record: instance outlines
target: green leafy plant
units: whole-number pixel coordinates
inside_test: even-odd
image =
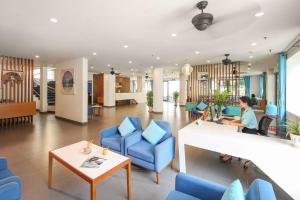
[[[229,94],[228,91],[220,92],[218,90],[214,90],[214,96],[213,94],[214,101],[213,101],[215,105],[217,105],[218,114],[220,115],[222,111],[222,107],[225,106],[228,101]]]
[[[299,136],[300,136],[300,122],[288,122],[286,126],[287,128],[287,135],[293,134]]]
[[[178,101],[179,96],[179,92],[178,91],[174,91],[176,92],[173,92],[173,99],[175,103],[176,106]]]
[[[151,107],[152,109],[153,105],[153,92],[152,91],[148,91],[146,95],[147,97],[147,103],[148,107]]]

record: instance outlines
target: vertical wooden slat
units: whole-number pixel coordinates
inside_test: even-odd
[[[31,60],[31,101],[33,101],[33,97],[34,83],[34,62],[35,61]]]

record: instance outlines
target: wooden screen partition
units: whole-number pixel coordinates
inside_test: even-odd
[[[104,101],[104,74],[102,73],[100,74],[94,74],[93,77],[93,102],[96,102],[98,104],[103,105]]]
[[[13,124],[28,122],[32,122],[32,118],[35,113],[35,103],[33,100],[33,90],[34,84],[33,82],[34,76],[33,72],[34,68],[34,63],[32,59],[20,58],[4,56],[0,56],[0,121],[0,127],[7,126]]]
[[[220,63],[218,64],[213,64],[199,65],[193,66],[193,70],[188,79],[188,96],[190,101],[195,102],[199,102],[202,100],[206,100],[211,101],[212,99],[214,89],[215,90],[222,91],[226,90],[229,91],[232,104],[236,103],[240,95],[240,62],[235,62],[228,65],[224,65]]]

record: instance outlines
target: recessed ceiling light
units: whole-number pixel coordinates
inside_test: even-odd
[[[175,65],[176,66],[178,66],[177,62]]]
[[[125,45],[122,47],[127,48],[128,48],[128,45]]]
[[[35,58],[39,58],[39,55],[35,55]]]
[[[259,12],[255,14],[256,17],[260,17],[264,15],[264,12]]]
[[[91,53],[95,56],[98,54],[95,52]]]
[[[253,57],[253,55],[250,55],[249,58],[252,59]]]
[[[199,51],[195,51],[196,56],[197,55],[201,53]]]
[[[90,66],[91,69],[94,69],[94,66]]]
[[[248,63],[248,66],[252,66],[252,63]]]
[[[178,35],[176,33],[172,33],[171,35],[172,37],[176,37]]]
[[[155,58],[158,60],[160,60],[160,57],[158,56]]]
[[[108,64],[106,65],[109,67],[112,65]]]
[[[258,44],[254,42],[250,44],[252,45],[250,46],[256,46]]]
[[[134,63],[132,61],[128,61],[129,65],[130,64]]]
[[[210,63],[212,61],[208,60],[207,59],[207,63]]]
[[[55,23],[57,23],[59,21],[55,18],[50,18],[50,22]]]

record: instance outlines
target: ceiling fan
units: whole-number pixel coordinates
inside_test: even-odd
[[[110,74],[113,75],[120,75],[120,73],[118,73],[113,69],[115,68],[111,68]]]
[[[204,13],[203,10],[207,7],[208,3],[208,1],[200,1],[200,2],[196,4],[196,7],[201,10],[201,13],[197,15],[192,18],[192,23],[195,27],[197,29],[201,31],[203,31],[209,27],[212,24],[213,20],[213,15],[209,13]]]
[[[228,57],[231,55],[229,54],[225,54],[225,56],[226,58],[222,60],[222,62],[225,66],[226,65],[232,64],[232,62]]]

